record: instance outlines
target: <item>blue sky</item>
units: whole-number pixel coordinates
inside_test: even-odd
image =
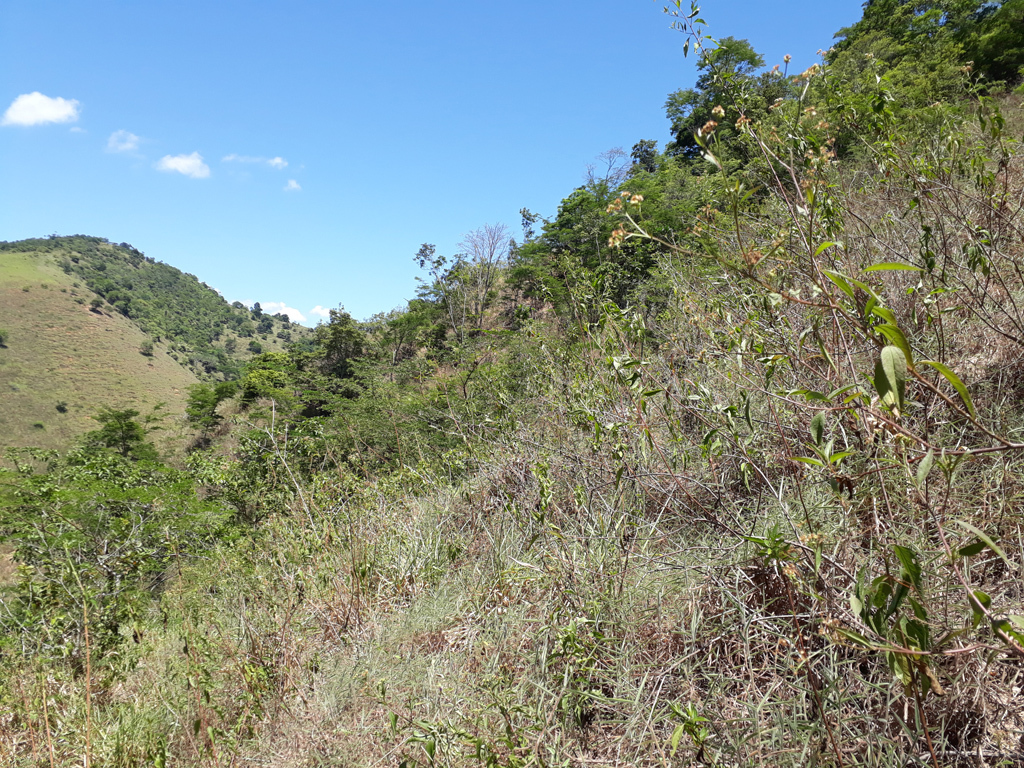
[[[309,0],[2,0],[0,15],[0,241],[76,232],[132,243],[146,254],[196,275],[230,299],[290,308],[315,325],[319,309],[343,305],[358,319],[402,305],[416,293],[414,255],[424,241],[451,255],[464,234],[485,224],[506,223],[518,235],[521,207],[550,217],[599,153],[646,139],[667,140],[664,98],[694,81],[693,61],[682,58],[683,35],[670,29],[660,1],[644,0],[477,2],[423,0],[418,4]],[[750,0],[709,0],[702,9],[713,35],[748,38],[770,66],[791,53],[793,72],[810,66],[838,29],[860,18],[859,0],[769,2]]]

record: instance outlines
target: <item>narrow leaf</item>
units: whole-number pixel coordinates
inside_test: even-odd
[[[976,419],[977,415],[971,398],[967,388],[962,381],[949,367],[942,363],[936,361],[922,360],[921,363],[932,367],[945,377],[950,384],[954,387],[971,416]]]
[[[977,555],[986,548],[986,544],[982,541],[976,539],[975,542],[969,545],[959,548],[957,551],[958,556],[963,557],[971,557]]]
[[[1003,552],[988,535],[968,522],[958,520],[953,522],[968,530],[972,533],[997,555],[1001,558],[1011,571],[1016,569]]]
[[[916,477],[916,483],[918,490],[923,487],[932,468],[934,463],[934,451],[929,450],[921,460],[918,469]]]
[[[893,325],[898,325],[894,313],[889,309],[879,305],[877,305],[872,308],[871,313],[883,318],[887,322]]]
[[[896,545],[894,548],[897,557],[901,565],[902,571],[901,576],[910,580],[916,590],[920,593],[922,589],[922,580],[921,582],[922,570],[916,552],[912,549],[904,546]]]
[[[824,274],[844,292],[852,299],[854,299],[855,295],[848,278],[838,273],[827,270],[824,270]]]
[[[910,265],[896,262],[886,262],[869,266],[863,270],[865,272],[901,270],[906,271],[922,271],[920,267]]]
[[[792,457],[791,456],[792,460],[816,466],[821,467],[825,466],[823,462],[817,459],[810,457]]]

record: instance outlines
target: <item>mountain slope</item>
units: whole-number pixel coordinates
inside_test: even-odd
[[[97,426],[91,417],[102,407],[148,409],[163,401],[169,414],[182,414],[188,386],[197,382],[197,377],[170,357],[162,345],[155,345],[150,357],[139,352],[148,336],[129,319],[107,309],[92,309],[88,300],[93,295],[41,254],[3,252],[0,256],[0,304],[3,308],[2,327],[6,332],[5,347],[0,350],[0,388],[5,406],[0,410],[0,446],[62,448],[79,435]]]
[[[188,387],[201,379],[231,379],[256,352],[281,350],[289,342],[304,339],[310,330],[289,323],[283,316],[271,317],[229,303],[195,277],[147,257],[127,244],[115,245],[96,237],[73,236],[0,243],[0,329],[4,338],[0,353],[0,392],[4,393],[0,416],[0,446],[64,448],[79,435],[97,426],[92,417],[100,408],[134,408],[144,412],[162,402],[169,417],[182,415]]]

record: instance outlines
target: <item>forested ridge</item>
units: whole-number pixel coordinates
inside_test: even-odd
[[[695,87],[666,95],[667,136],[604,153],[549,218],[523,208],[515,231],[500,223],[478,226],[448,255],[427,242],[411,257],[421,277],[415,300],[360,322],[340,307],[305,338],[239,359],[220,355],[225,340],[287,331],[287,320],[228,305],[131,247],[83,237],[21,242],[60,251],[71,274],[156,339],[171,339],[205,380],[191,388],[182,424],[192,435],[184,454],[161,454],[152,439],[167,419],[113,402],[97,415],[97,426],[68,451],[10,450],[0,471],[0,590],[0,765],[801,766],[1024,766],[1024,399],[1024,213],[1024,1],[868,0],[861,19],[803,73],[761,58],[753,41],[712,37],[697,8],[669,3],[671,25],[699,69]]]

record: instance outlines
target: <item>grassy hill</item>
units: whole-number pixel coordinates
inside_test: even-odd
[[[128,245],[112,245],[101,238],[73,237],[0,243],[0,300],[4,309],[0,325],[5,343],[0,349],[0,386],[5,402],[0,414],[0,446],[63,448],[77,436],[97,426],[92,417],[101,407],[132,408],[145,412],[160,402],[171,419],[183,413],[188,387],[201,379],[232,378],[257,347],[265,351],[283,350],[288,338],[301,339],[310,331],[277,318],[256,317],[246,308],[232,305],[192,276],[146,257]]]

